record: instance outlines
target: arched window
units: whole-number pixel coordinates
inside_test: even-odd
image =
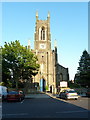
[[[45,40],[45,28],[43,26],[41,29],[41,40]]]
[[[63,81],[63,75],[64,74],[60,73],[60,81]]]

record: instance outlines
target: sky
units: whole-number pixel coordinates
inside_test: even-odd
[[[2,47],[4,44],[4,42],[9,42],[13,41],[18,40],[20,41],[21,45],[25,46],[28,45],[28,40],[30,40],[31,49],[34,49],[34,40],[35,24],[36,20],[35,15],[37,10],[40,18],[38,19],[45,20],[47,19],[48,10],[50,13],[50,29],[51,35],[52,51],[54,48],[54,42],[55,38],[57,42],[58,62],[59,64],[69,69],[69,72],[70,80],[73,80],[76,73],[79,65],[78,63],[82,54],[83,51],[86,50],[88,51],[88,2],[41,2],[3,2],[2,5]]]

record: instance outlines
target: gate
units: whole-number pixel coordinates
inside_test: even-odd
[[[40,82],[40,91],[43,92],[46,90],[46,83],[44,79],[41,79]]]

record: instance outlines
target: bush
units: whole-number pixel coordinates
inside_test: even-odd
[[[79,86],[78,84],[69,82],[68,85],[70,88],[80,88],[80,84]]]
[[[46,86],[46,92],[48,90],[48,86]]]

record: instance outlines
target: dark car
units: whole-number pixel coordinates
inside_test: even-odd
[[[86,93],[86,96],[89,97],[90,97],[90,89],[88,89]]]
[[[23,91],[9,91],[7,95],[7,101],[22,101],[24,99],[25,95],[24,95]]]
[[[68,99],[78,99],[78,95],[76,91],[73,89],[69,89],[67,90],[63,90],[59,95],[60,98],[63,98],[67,100]]]

